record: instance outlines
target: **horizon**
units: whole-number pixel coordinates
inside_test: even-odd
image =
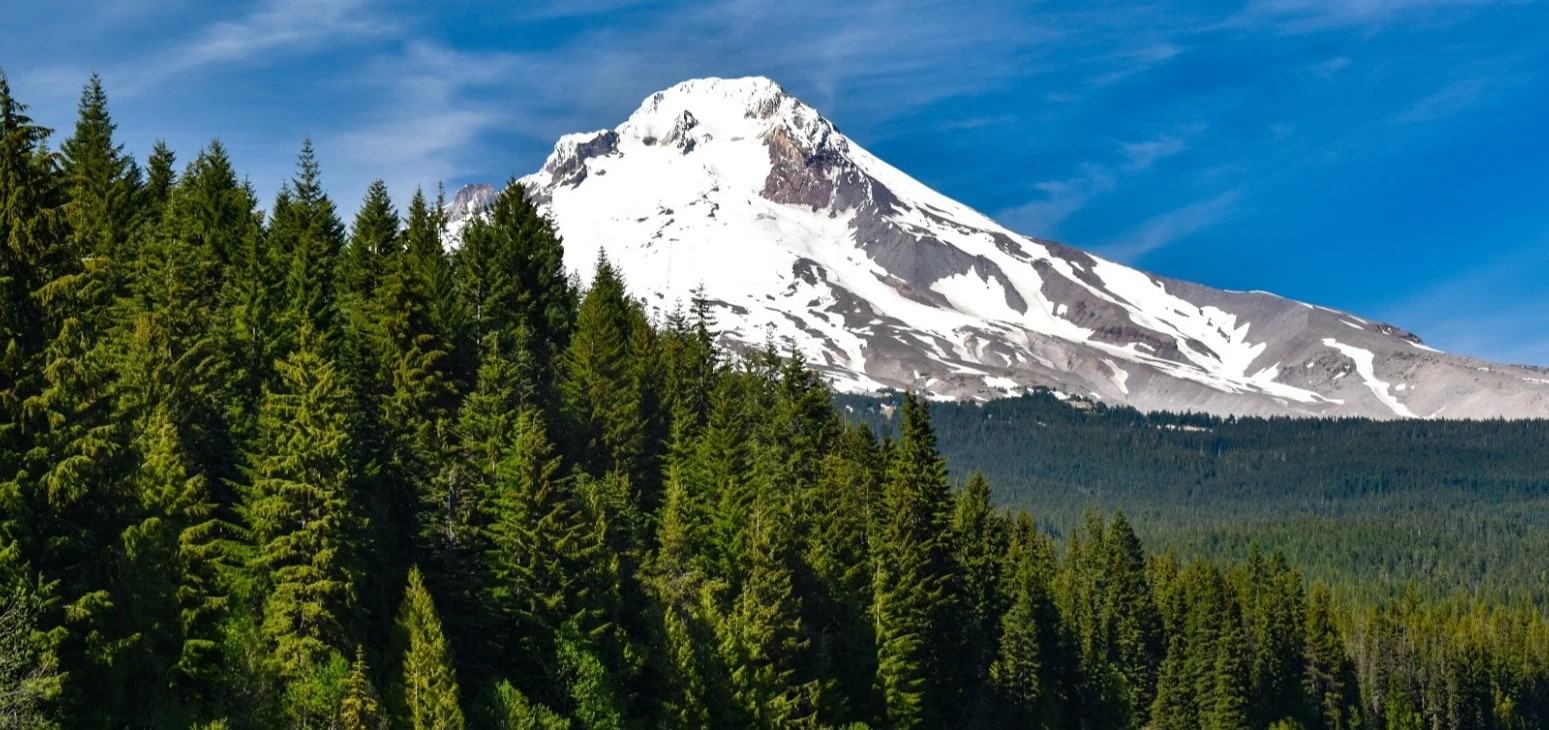
[[[765,75],[817,109],[857,143],[932,188],[1032,237],[1056,240],[1150,272],[1225,289],[1265,291],[1391,323],[1448,352],[1504,362],[1549,365],[1549,225],[1536,203],[1549,195],[1549,145],[1531,127],[1549,111],[1546,54],[1528,43],[1549,13],[1531,4],[1428,0],[1334,5],[1298,0],[1262,0],[1200,12],[1158,4],[1141,10],[1048,8],[1027,12],[999,2],[965,11],[934,1],[821,10],[812,24],[792,23],[789,4],[753,3],[697,9],[678,4],[607,0],[485,12],[463,4],[434,15],[366,0],[270,0],[237,10],[140,1],[71,25],[83,14],[25,9],[0,37],[13,54],[0,60],[17,96],[60,142],[73,124],[75,100],[93,68],[102,74],[121,141],[141,160],[164,137],[185,163],[209,138],[221,138],[267,208],[305,136],[314,138],[328,189],[343,213],[354,211],[369,179],[386,178],[401,208],[415,185],[501,183],[537,170],[560,134],[615,127],[649,94],[691,77]],[[113,42],[59,44],[65,30]]]

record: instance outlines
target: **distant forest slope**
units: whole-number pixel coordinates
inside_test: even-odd
[[[933,403],[930,411],[953,476],[961,481],[973,470],[983,470],[1004,504],[1031,508],[1048,531],[1063,537],[1086,510],[1124,510],[1151,545],[1189,555],[1242,558],[1252,543],[1281,549],[1308,573],[1369,597],[1399,592],[1412,582],[1423,595],[1462,593],[1549,603],[1549,483],[1549,421],[1399,421],[1233,418],[1142,412],[1079,401],[1064,402],[1046,392],[985,403]],[[888,434],[898,399],[838,396],[839,411]]]

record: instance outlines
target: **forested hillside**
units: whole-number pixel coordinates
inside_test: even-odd
[[[1077,524],[1086,510],[1124,510],[1141,534],[1159,548],[1176,548],[1182,553],[1241,560],[1255,543],[1285,551],[1301,568],[1347,592],[1370,597],[1398,595],[1413,587],[1432,597],[1460,593],[1549,607],[1549,565],[1538,557],[1549,553],[1549,421],[1374,421],[1357,419],[1219,418],[1199,415],[1147,414],[1097,403],[1064,400],[1045,392],[984,403],[932,403],[931,410],[945,456],[959,479],[978,468],[995,484],[1000,502],[1033,510],[1043,527],[1060,536]],[[839,396],[841,413],[888,433],[898,401]]]
[[[372,184],[350,225],[341,222],[309,143],[292,178],[265,210],[215,141],[179,167],[163,145],[141,165],[117,145],[101,85],[88,83],[75,127],[56,148],[0,79],[0,728],[630,728],[634,727],[1529,728],[1549,726],[1549,623],[1541,612],[1471,601],[1362,603],[1337,599],[1278,555],[1255,552],[1232,564],[1148,554],[1122,514],[1086,517],[1055,541],[1027,513],[998,510],[982,476],[952,487],[925,405],[905,399],[892,438],[844,421],[817,376],[768,352],[734,359],[718,351],[701,302],[663,321],[650,321],[608,261],[583,291],[561,269],[562,242],[516,187],[446,249],[440,203],[416,191],[401,216],[383,184]]]

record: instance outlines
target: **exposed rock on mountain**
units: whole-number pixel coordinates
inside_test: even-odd
[[[1063,245],[1023,236],[926,187],[862,149],[811,108],[765,78],[691,80],[652,95],[617,129],[562,137],[541,171],[519,180],[554,219],[566,243],[568,265],[588,277],[599,248],[622,267],[632,291],[661,313],[686,302],[701,285],[725,339],[736,345],[793,347],[842,390],[918,389],[943,398],[985,398],[1016,394],[1034,386],[1149,409],[1208,411],[1213,413],[1393,417],[1549,417],[1549,370],[1495,364],[1439,352],[1397,327],[1262,292],[1224,291],[1146,273]],[[460,190],[449,211],[453,226],[486,204],[494,190],[481,185]]]

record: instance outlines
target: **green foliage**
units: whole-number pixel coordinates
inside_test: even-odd
[[[347,682],[346,692],[340,704],[338,725],[341,730],[385,730],[388,726],[387,719],[376,691],[370,680],[363,650],[358,649]]]
[[[532,702],[508,682],[503,680],[496,686],[490,712],[491,719],[490,726],[504,730],[568,730],[572,727],[570,721],[547,707]]]
[[[404,600],[398,615],[397,628],[404,637],[406,648],[403,663],[403,694],[410,726],[416,730],[460,730],[465,722],[459,703],[459,690],[448,647],[431,598],[425,587],[420,571],[416,566],[410,570]]]
[[[359,533],[357,518],[348,500],[354,475],[345,412],[349,400],[339,384],[334,366],[318,354],[315,338],[304,331],[300,349],[278,365],[280,388],[267,394],[261,414],[258,447],[249,457],[252,464],[243,512],[256,547],[249,567],[267,587],[263,604],[263,633],[273,649],[273,667],[283,677],[301,677],[331,652],[352,644],[351,616],[355,598],[355,556],[350,553]]]

